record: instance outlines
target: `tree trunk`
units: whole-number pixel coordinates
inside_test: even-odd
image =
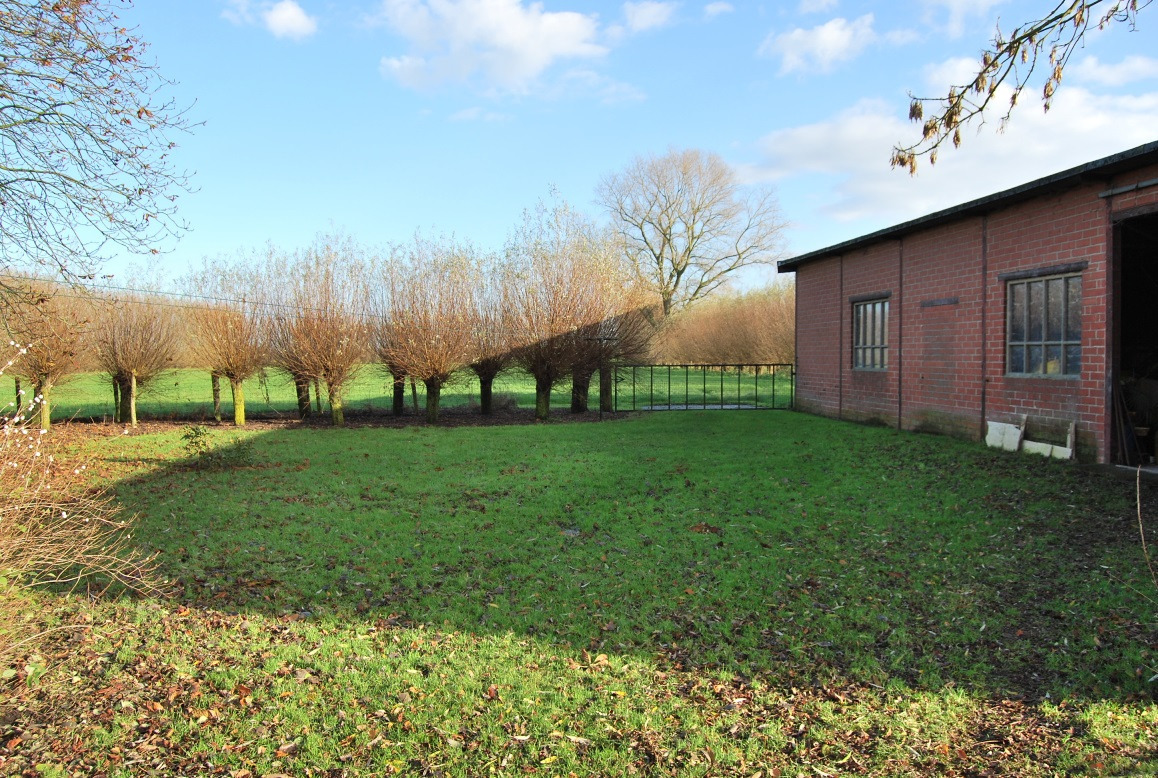
[[[120,385],[117,381],[117,376],[110,374],[112,381],[112,421],[116,424],[120,424]],[[18,407],[16,410],[20,410]]]
[[[549,419],[550,407],[550,399],[552,382],[544,378],[536,377],[536,406],[535,413],[536,419],[545,421]]]
[[[215,421],[220,422],[222,418],[221,407],[221,394],[220,375],[216,373],[211,373],[213,409],[213,414]]]
[[[234,422],[236,426],[244,426],[246,422],[245,405],[243,382],[230,377],[230,382],[232,393],[234,409]]]
[[[588,411],[588,398],[592,373],[588,368],[572,368],[572,388],[571,413],[582,413]]]
[[[327,389],[333,426],[338,427],[344,427],[345,423],[343,401],[341,393],[341,387],[327,385]]]
[[[406,379],[406,374],[400,371],[392,373],[393,380],[392,385],[393,390],[392,405],[392,412],[394,416],[402,416],[405,411]]]
[[[308,378],[294,374],[293,381],[296,390],[299,418],[303,420],[307,418],[311,415],[310,393],[310,383]]]
[[[14,415],[19,415],[23,405],[23,395],[20,377],[14,377],[15,397],[15,410]]]
[[[426,389],[426,419],[429,424],[437,424],[438,418],[442,381],[439,379],[428,379],[424,381]]]
[[[411,376],[410,381],[411,392],[412,398],[412,402],[415,414],[418,414],[419,410],[419,406],[416,385],[416,381],[415,377]]]
[[[129,389],[130,425],[135,429],[138,425],[136,404],[137,394],[137,381],[135,373],[131,373],[129,379]]]
[[[611,365],[605,363],[599,367],[599,400],[601,412],[614,412],[614,374]]]
[[[49,394],[51,387],[51,383],[47,381],[34,382],[34,392],[39,401],[35,408],[36,414],[39,420],[41,429],[47,431],[51,429],[51,407]]]
[[[118,403],[115,420],[119,424],[128,424],[132,416],[131,399],[131,387],[129,376],[120,373],[116,378],[117,387],[116,396],[117,394]]]
[[[491,415],[493,411],[493,389],[494,375],[490,376],[479,376],[480,386],[480,413],[483,415]]]
[[[320,385],[319,381],[316,377],[313,381],[316,403],[316,411],[320,414],[322,410],[322,403]]]

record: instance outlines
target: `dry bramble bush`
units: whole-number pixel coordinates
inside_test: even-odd
[[[93,490],[86,482],[85,466],[63,463],[54,454],[54,434],[30,424],[36,402],[34,398],[29,413],[14,412],[14,401],[0,415],[0,630],[0,680],[8,680],[19,673],[11,667],[12,661],[35,644],[40,628],[36,619],[25,617],[27,588],[49,584],[74,586],[84,582],[99,591],[116,584],[145,594],[160,591],[151,560],[132,548],[128,522],[120,518],[111,497],[102,490]],[[26,353],[26,348],[9,342],[15,356],[6,363],[8,370]]]
[[[665,320],[655,347],[657,361],[678,363],[719,364],[748,364],[791,363],[794,359],[794,294],[792,285],[776,285],[742,294],[728,296],[693,307]]]

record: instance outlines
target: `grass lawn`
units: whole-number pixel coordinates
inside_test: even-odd
[[[137,522],[136,542],[157,552],[172,598],[88,603],[78,595],[40,595],[38,618],[85,620],[85,629],[56,632],[42,653],[51,669],[35,687],[9,680],[0,723],[0,772],[58,775],[517,775],[1148,775],[1158,771],[1155,594],[1138,539],[1133,483],[1074,465],[987,450],[980,445],[787,413],[688,412],[575,424],[500,427],[212,430],[213,444],[234,454],[225,467],[194,467],[176,428],[125,435],[105,426],[87,430],[83,454]],[[1148,529],[1158,526],[1158,489],[1143,484]]]
[[[789,367],[779,365],[774,375],[763,368],[759,373],[699,368],[621,368],[618,373],[616,398],[619,410],[632,410],[649,405],[687,404],[696,405],[742,404],[762,408],[788,408],[792,400],[792,382]],[[165,372],[140,390],[138,417],[148,420],[211,419],[213,412],[210,374],[202,370],[182,369]],[[93,372],[74,375],[51,391],[53,420],[111,420],[114,414],[111,384],[107,374]],[[251,419],[282,419],[297,418],[296,391],[287,373],[270,369],[244,383],[247,414]],[[349,414],[386,414],[392,409],[392,379],[378,366],[365,364],[345,390],[345,405]],[[523,409],[534,409],[535,398],[534,380],[512,369],[499,375],[493,386],[497,403],[513,403]],[[449,409],[478,407],[479,381],[468,371],[461,371],[443,392],[441,405]],[[570,408],[571,390],[569,381],[552,391],[552,409]],[[0,374],[0,405],[6,405],[15,395],[13,377]],[[222,414],[227,420],[232,418],[233,406],[228,381],[222,380]],[[598,375],[594,376],[589,394],[590,408],[598,409]],[[417,381],[415,392],[420,409],[425,408],[425,386]],[[413,394],[407,388],[407,413],[412,413]],[[322,411],[328,414],[328,404],[323,396]]]

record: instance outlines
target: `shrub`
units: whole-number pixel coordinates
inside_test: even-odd
[[[249,442],[239,442],[229,446],[214,446],[210,430],[202,425],[193,425],[185,428],[181,434],[189,463],[194,467],[209,469],[218,468],[242,467],[250,461],[252,450]]]
[[[31,587],[53,584],[72,587],[84,583],[98,592],[116,584],[140,592],[158,591],[151,558],[144,557],[130,545],[130,522],[119,517],[119,510],[106,492],[88,487],[84,465],[69,465],[55,457],[56,435],[28,423],[35,406],[29,412],[0,415],[0,591],[0,676],[12,677],[11,661],[38,638],[35,622],[19,617],[26,604],[25,592]],[[34,671],[25,669],[26,678]]]
[[[723,296],[675,315],[664,321],[653,358],[658,362],[746,364],[789,363],[794,361],[794,321],[795,311],[794,288],[791,284],[778,284],[746,293]]]

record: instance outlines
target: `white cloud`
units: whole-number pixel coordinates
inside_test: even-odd
[[[873,14],[866,14],[850,22],[843,18],[837,18],[811,29],[798,28],[778,35],[770,32],[758,50],[759,55],[770,57],[781,57],[780,73],[785,74],[796,70],[829,72],[838,64],[855,58],[868,46],[878,40],[873,28]]]
[[[884,33],[884,39],[889,45],[896,46],[906,45],[920,41],[923,37],[918,31],[910,29],[898,29]]]
[[[733,4],[726,2],[713,2],[705,5],[703,11],[705,18],[710,19],[714,18],[723,14],[729,13],[735,10]]]
[[[658,2],[654,0],[646,0],[642,2],[627,2],[622,5],[628,31],[634,33],[665,26],[669,24],[676,9],[677,3],[673,2]]]
[[[262,12],[262,18],[266,27],[275,37],[301,40],[315,33],[317,29],[317,20],[308,15],[298,3],[293,0],[280,0]]]
[[[800,0],[798,7],[798,12],[802,14],[819,13],[826,12],[838,6],[839,0]]]
[[[924,162],[915,178],[888,165],[893,145],[918,141],[920,126],[903,120],[894,105],[868,99],[822,122],[776,131],[760,140],[765,161],[742,170],[747,181],[778,181],[784,203],[797,205],[803,212],[786,214],[798,228],[793,238],[793,251],[812,250],[990,194],[1153,140],[1153,128],[1158,122],[1158,92],[1133,96],[1106,96],[1073,86],[1059,90],[1048,114],[1027,103],[1015,113],[1005,132],[996,132],[997,117],[977,132],[967,130],[961,149],[945,148],[934,166]],[[785,190],[812,190],[804,195],[786,196]],[[997,100],[1004,105],[1009,93],[1002,91]]]
[[[1080,82],[1115,87],[1142,80],[1152,80],[1158,78],[1158,59],[1140,55],[1132,55],[1116,64],[1103,63],[1094,56],[1089,56],[1069,67],[1066,72]]]
[[[458,111],[449,117],[451,121],[460,122],[474,121],[491,122],[505,122],[513,119],[510,115],[489,111],[479,107],[475,106]]]
[[[970,83],[977,74],[981,66],[980,61],[966,57],[956,57],[944,61],[926,66],[923,70],[923,78],[927,88],[935,95],[942,95],[947,94],[950,86],[956,86]]]
[[[595,96],[600,102],[609,105],[643,101],[647,96],[638,88],[628,83],[617,81],[593,70],[587,69],[572,69],[563,75],[553,96],[587,94]]]
[[[538,1],[528,5],[520,0],[383,0],[379,14],[374,21],[388,26],[408,43],[410,51],[404,55],[385,57],[381,60],[382,72],[407,87],[428,88],[448,82],[471,82],[500,92],[526,92],[545,71],[560,60],[598,58],[607,52],[606,47],[597,42],[598,26],[596,16],[573,12],[547,12]]]
[[[221,16],[235,25],[252,25],[260,23],[275,37],[302,40],[314,34],[318,27],[316,18],[309,16],[295,0],[280,0],[276,2],[269,1],[254,3],[249,0],[227,0],[227,7],[222,11]]]
[[[221,16],[234,24],[239,25],[252,23],[254,17],[250,7],[249,0],[227,0],[227,7],[221,12]]]
[[[987,20],[991,20],[995,17],[990,10],[1008,0],[922,0],[926,8],[926,16],[935,24],[946,31],[951,37],[959,37],[964,33],[967,17],[977,17]],[[943,22],[938,19],[942,18],[942,12],[947,13],[947,17]]]

